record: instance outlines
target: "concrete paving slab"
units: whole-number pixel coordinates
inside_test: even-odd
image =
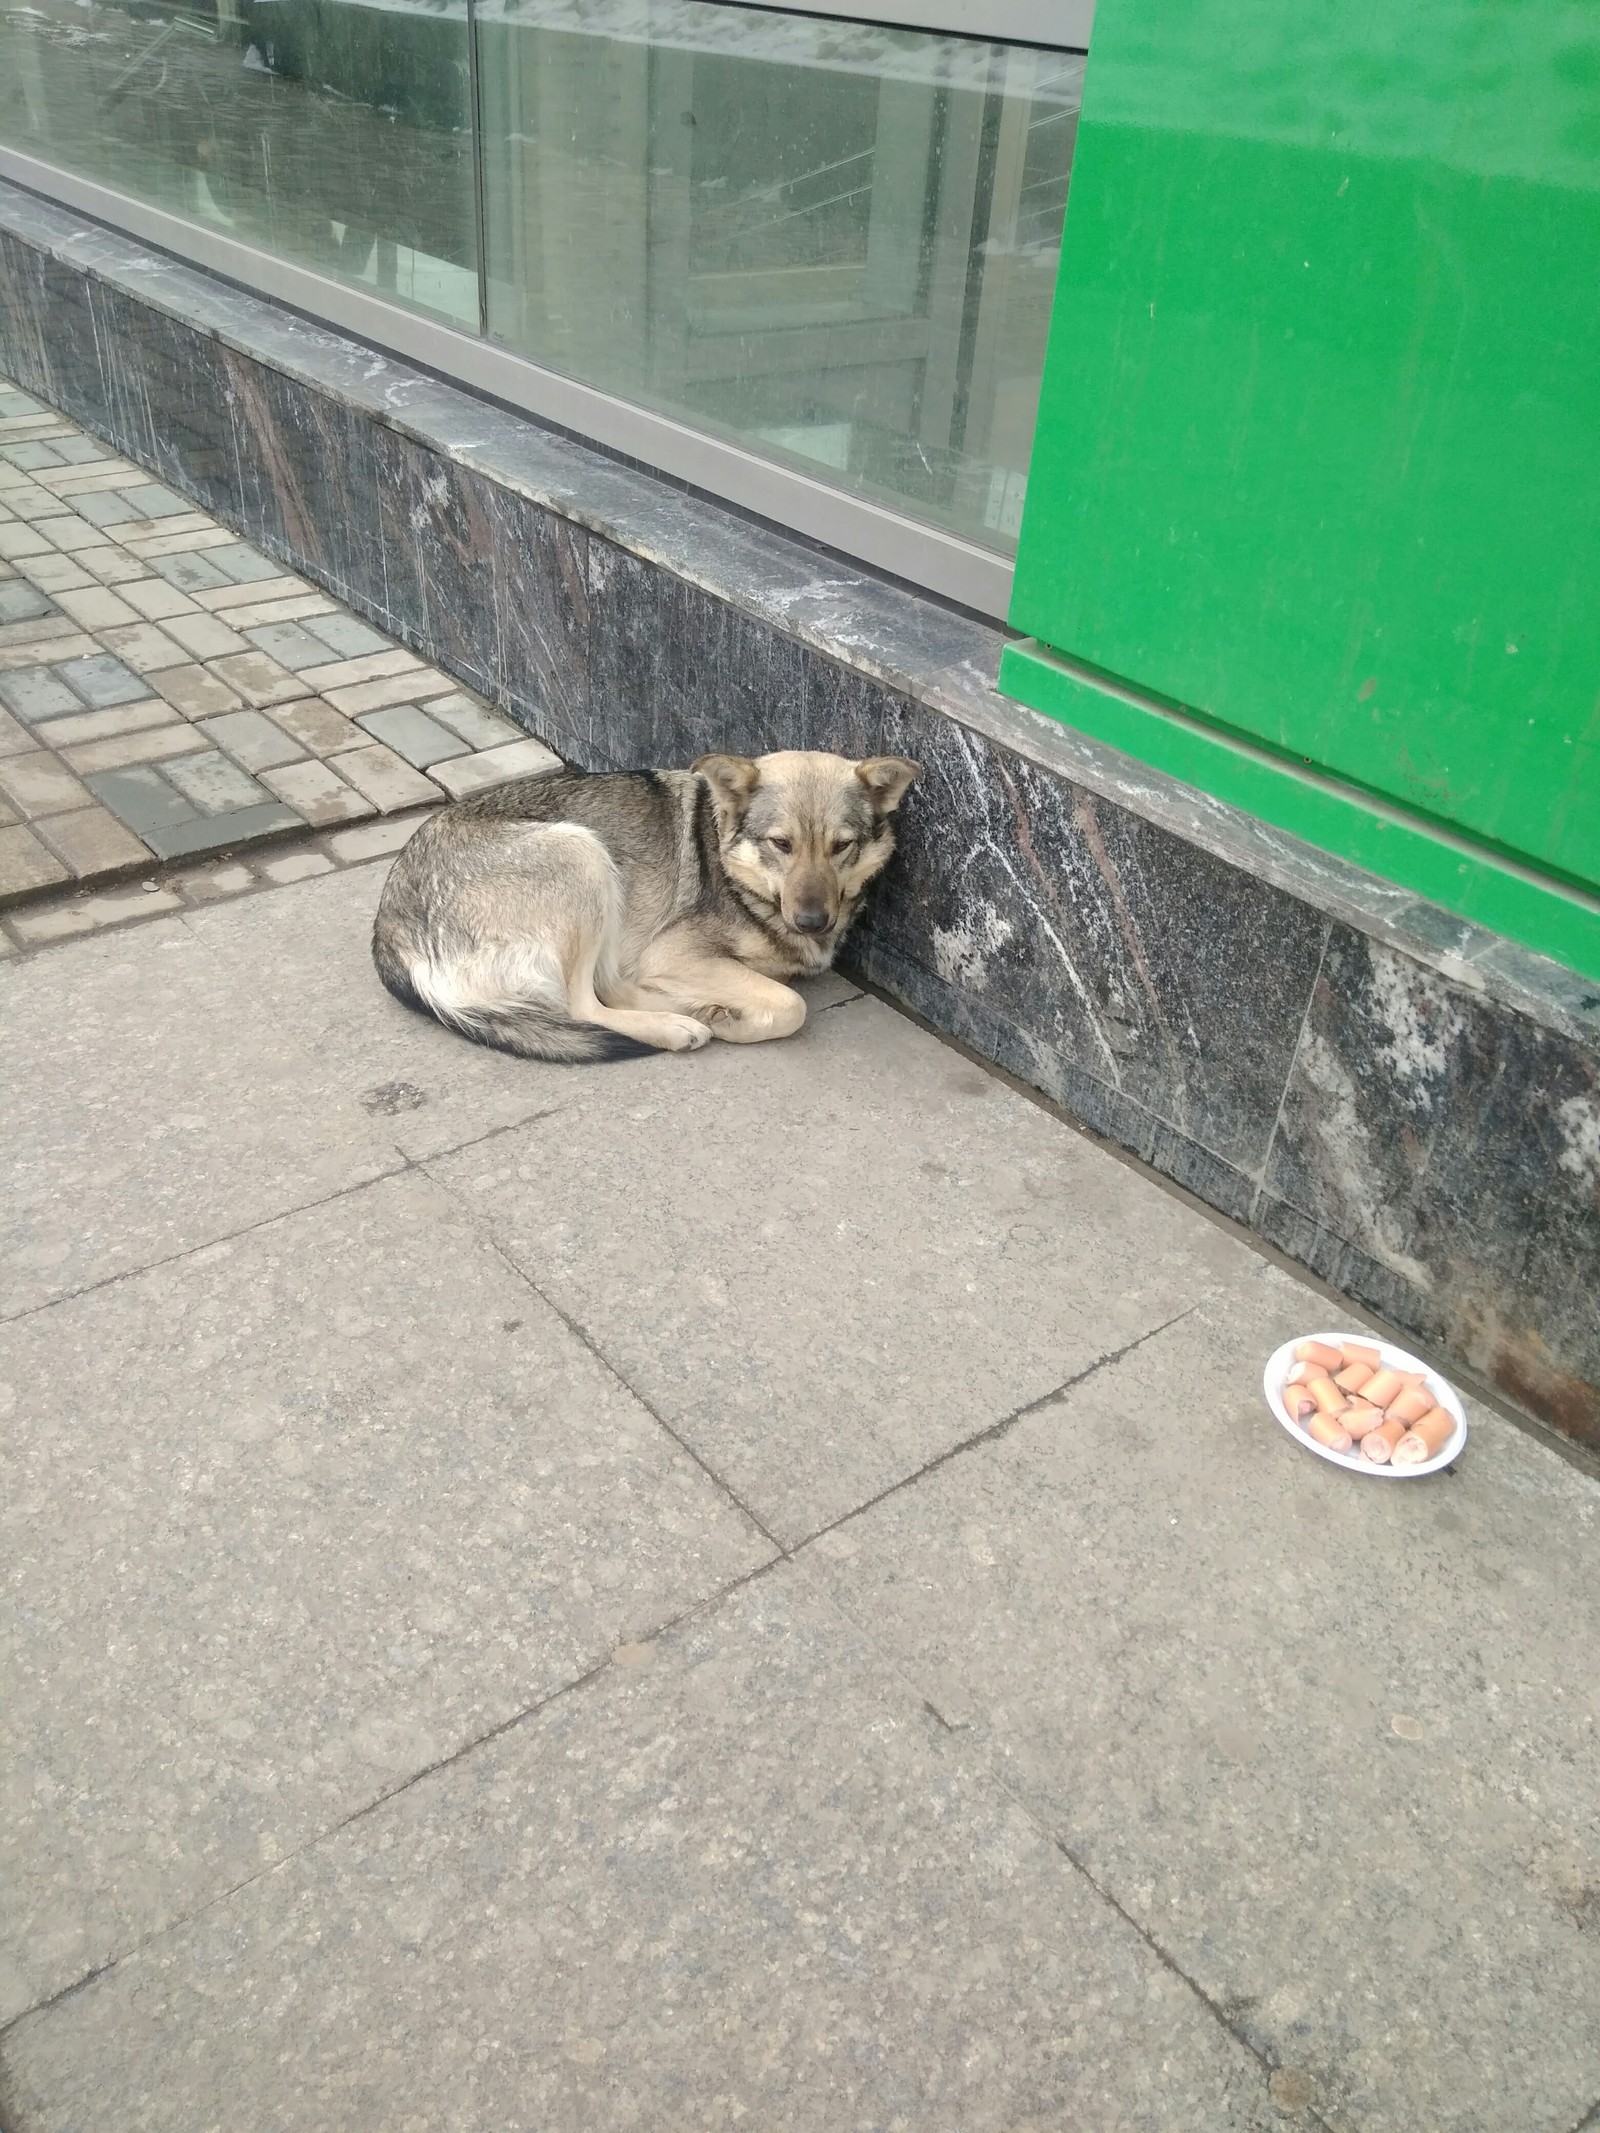
[[[58,2133],[102,2123],[111,2100],[119,2133],[274,2133],[320,2125],[355,2133],[512,2127],[586,2133],[702,2133],[706,2128],[925,2133],[1259,2133],[1296,2123],[1271,2107],[1266,2072],[869,1652],[849,1626],[790,1570],[769,1575],[654,1643],[622,1649],[615,1663],[492,1743],[429,1777],[9,2034],[14,2111],[27,2133]]]
[[[1600,1639],[1600,1485],[1530,1437],[1478,1408],[1458,1471],[1410,1484],[1353,1479],[1297,1448],[1264,1408],[1259,1370],[1278,1341],[1330,1323],[1326,1301],[1261,1263],[1183,1321],[1038,1414],[825,1537],[807,1554],[909,1682],[983,1750],[1073,1855],[1274,2064],[1299,2069],[1333,2133],[1571,2133],[1600,2095],[1600,1856],[1595,1749],[1600,1690],[1583,1660]]]
[[[814,1018],[799,1040],[653,1059],[628,1087],[586,1075],[561,1115],[445,1160],[439,1171],[493,1226],[508,1250],[787,1543],[798,1541],[953,1446],[1174,1317],[1250,1262],[1249,1248],[875,1000]]]
[[[403,1160],[393,1141],[271,1020],[251,970],[231,970],[202,946],[179,918],[119,938],[87,940],[49,955],[8,963],[0,976],[0,1085],[6,1088],[7,1193],[0,1200],[0,1308],[8,1316],[395,1170]]]
[[[1,1552],[25,1604],[1,1674],[13,1799],[0,1845],[0,1953],[34,2005],[297,1847],[770,1558],[771,1545],[465,1221],[443,1190],[413,1174],[356,1192],[0,1328],[0,1380],[10,1388]]]
[[[584,1070],[520,1060],[473,1045],[393,1001],[379,986],[370,958],[371,929],[386,870],[374,865],[319,879],[246,903],[193,913],[188,924],[210,952],[232,967],[250,969],[252,990],[269,1020],[321,1064],[335,1092],[370,1107],[398,1147],[412,1159],[426,1158],[589,1099],[647,1088],[674,1064],[663,1056]],[[807,989],[815,1013],[860,994],[832,974]],[[809,1031],[792,1042],[809,1044]]]
[[[392,1000],[378,983],[370,957],[371,929],[386,870],[376,865],[326,877],[235,906],[218,906],[193,914],[189,923],[210,954],[237,967],[248,966],[263,1013],[318,1061],[339,1096],[373,1106],[387,1136],[411,1159],[429,1156],[576,1102],[585,1076],[569,1068],[519,1060],[472,1045]],[[606,1078],[633,1078],[657,1065],[653,1059],[592,1070]]]

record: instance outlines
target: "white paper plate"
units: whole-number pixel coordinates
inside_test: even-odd
[[[1363,1332],[1314,1332],[1301,1334],[1277,1349],[1266,1363],[1262,1387],[1274,1416],[1299,1446],[1345,1471],[1371,1478],[1404,1480],[1422,1478],[1447,1467],[1459,1457],[1466,1443],[1467,1425],[1460,1399],[1446,1380],[1419,1358]],[[1455,1419],[1455,1432],[1438,1454],[1425,1462],[1400,1467],[1363,1458],[1357,1445],[1348,1453],[1339,1453],[1313,1439],[1291,1418],[1283,1399],[1285,1379],[1294,1362],[1294,1349],[1308,1340],[1339,1348],[1349,1340],[1377,1350],[1384,1365],[1405,1371],[1423,1373],[1436,1402]]]

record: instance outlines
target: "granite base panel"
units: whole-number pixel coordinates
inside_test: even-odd
[[[0,185],[0,368],[497,704],[568,759],[591,769],[682,763],[708,748],[904,752],[925,766],[903,813],[900,857],[849,947],[850,966],[921,1015],[1544,1422],[1600,1449],[1600,996],[1581,980],[1011,704],[994,692],[1000,633],[116,236],[16,189]]]

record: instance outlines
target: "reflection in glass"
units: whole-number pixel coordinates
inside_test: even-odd
[[[386,0],[374,6],[343,0],[192,0],[183,6],[135,0],[41,0],[0,8],[0,142],[293,261],[411,303],[475,331],[479,325],[466,0]]]
[[[493,337],[530,358],[1001,550],[1013,549],[1021,511],[1084,66],[1081,56],[690,0],[480,0],[478,18],[488,328]]]

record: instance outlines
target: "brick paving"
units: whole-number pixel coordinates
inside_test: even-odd
[[[13,904],[0,912],[0,964],[90,933],[125,927],[185,909],[194,909],[387,859],[410,837],[427,810],[417,809],[311,834],[287,848],[278,843],[255,850],[231,851],[156,869],[144,879],[123,880],[101,887],[85,884]]]
[[[144,869],[412,810],[556,764],[550,752],[467,691],[35,398],[0,378],[0,906],[18,906]],[[8,946],[85,930],[91,902],[119,919],[128,896],[77,900],[78,919],[50,935],[17,911],[0,929]]]

